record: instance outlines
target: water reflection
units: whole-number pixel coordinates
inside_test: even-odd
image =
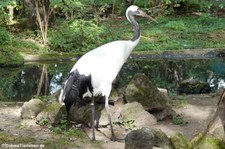
[[[116,82],[113,86],[119,88],[127,85],[127,84],[132,78],[135,73],[145,73],[149,77],[151,81],[159,87],[168,89],[170,93],[171,92],[177,93],[177,88],[180,82],[185,79],[192,78],[209,83],[213,91],[221,87],[225,87],[225,59],[190,59],[176,60],[162,59],[154,60],[146,59],[138,60],[130,59],[124,66],[118,76]],[[37,94],[37,88],[40,78],[42,71],[43,64],[37,63],[35,64],[27,64],[23,67],[19,68],[0,68],[0,100],[11,101],[24,101],[28,100],[33,96]],[[47,68],[49,81],[49,90],[48,94],[52,94],[62,87],[60,86],[67,76],[70,70],[73,66],[75,62],[59,62],[57,63],[51,63],[45,64],[49,67]],[[41,95],[43,95],[45,91],[41,90]]]
[[[43,64],[27,64],[23,67],[17,68],[1,68],[0,71],[0,78],[1,76],[0,85],[0,100],[13,101],[24,101],[29,100],[29,99],[37,94],[37,89],[42,71]],[[59,89],[62,83],[68,74],[69,71],[73,65],[74,61],[69,63],[54,63],[46,64],[48,67],[48,71],[49,85],[49,91],[48,95],[53,93]],[[44,95],[44,91],[42,88],[40,95]]]

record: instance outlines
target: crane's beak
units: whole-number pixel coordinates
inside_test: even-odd
[[[153,21],[157,21],[156,20],[147,14],[143,11],[139,9],[138,12],[139,13],[135,15],[139,16],[144,17],[149,19]]]

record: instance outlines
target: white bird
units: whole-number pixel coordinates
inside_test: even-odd
[[[69,115],[69,111],[71,106],[76,102],[78,98],[82,99],[83,95],[88,92],[90,92],[92,96],[92,126],[93,136],[92,140],[95,140],[95,131],[94,125],[95,115],[94,96],[101,94],[101,95],[105,97],[105,107],[108,118],[110,125],[112,135],[111,140],[115,141],[116,139],[114,133],[110,115],[108,101],[109,103],[109,96],[111,91],[112,85],[113,80],[115,79],[121,68],[126,61],[133,49],[136,47],[140,40],[140,29],[139,24],[135,21],[135,16],[139,16],[146,17],[152,20],[155,20],[149,16],[136,6],[132,4],[126,11],[126,16],[128,21],[133,25],[134,29],[134,37],[130,40],[121,40],[110,42],[90,51],[81,57],[76,63],[71,70],[68,78],[65,82],[59,97],[59,100],[62,104],[64,101],[67,111],[67,116]]]

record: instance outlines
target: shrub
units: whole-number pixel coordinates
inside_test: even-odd
[[[13,48],[5,47],[1,47],[0,50],[0,66],[19,66],[23,64],[23,58],[17,51],[12,49]]]
[[[0,44],[2,45],[6,45],[10,44],[12,40],[12,36],[4,27],[0,27]]]
[[[105,29],[102,27],[97,25],[92,21],[79,20],[75,20],[71,22],[65,22],[63,23],[57,28],[50,30],[49,35],[49,45],[52,50],[65,52],[72,51],[86,51],[88,50],[96,47],[103,43],[104,39],[100,37]]]

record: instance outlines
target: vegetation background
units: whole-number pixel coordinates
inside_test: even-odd
[[[131,39],[133,31],[128,21],[126,21],[124,14],[127,7],[132,4],[137,5],[143,9],[152,16],[157,19],[157,22],[149,22],[149,20],[140,19],[142,30],[142,39],[136,51],[169,50],[204,48],[221,48],[225,47],[225,32],[224,28],[225,20],[225,1],[221,0],[0,0],[0,66],[17,65],[23,64],[23,56],[27,54],[48,54],[71,53],[76,54],[88,51],[98,46],[113,40],[122,39]]]

